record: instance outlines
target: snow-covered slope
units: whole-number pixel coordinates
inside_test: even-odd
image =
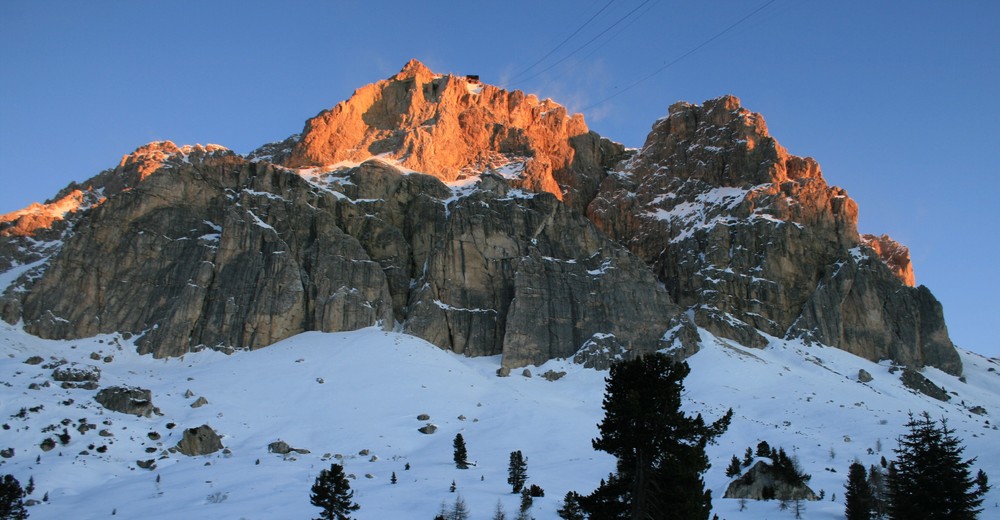
[[[553,519],[566,491],[590,492],[613,467],[613,458],[590,448],[601,413],[604,373],[557,360],[530,369],[532,376],[497,377],[498,357],[465,358],[440,349],[414,337],[372,329],[343,333],[304,333],[262,350],[225,355],[209,351],[161,361],[135,354],[131,343],[113,335],[74,341],[46,341],[4,324],[0,330],[0,449],[14,448],[13,457],[1,459],[0,473],[12,473],[25,485],[32,476],[36,489],[29,498],[49,500],[29,508],[31,518],[190,518],[308,518],[319,511],[309,504],[309,488],[319,471],[341,458],[361,508],[359,519],[429,519],[460,494],[476,518],[490,518],[499,499],[511,518],[519,502],[505,481],[509,452],[520,449],[528,459],[529,482],[543,486],[547,496],[535,500],[534,518]],[[888,369],[836,349],[775,340],[764,350],[746,349],[702,332],[703,349],[689,360],[693,372],[686,382],[688,407],[713,420],[731,406],[737,412],[730,430],[709,451],[714,466],[705,477],[722,518],[792,518],[773,502],[751,503],[742,513],[736,500],[720,499],[728,483],[723,471],[730,457],[763,439],[794,454],[811,477],[811,488],[827,492],[824,501],[807,503],[806,519],[843,518],[842,496],[847,467],[855,458],[870,465],[891,454],[908,412],[929,411],[933,417],[945,417],[994,481],[1000,479],[1000,435],[989,418],[1000,409],[1000,376],[997,362],[963,352],[966,382],[929,368],[925,375],[954,394],[948,404],[908,391]],[[132,385],[150,389],[162,416],[142,418],[105,410],[93,400],[96,390],[63,389],[51,379],[52,369],[23,363],[31,355],[100,367],[100,386]],[[196,457],[161,453],[178,442],[184,429],[207,424],[221,434],[228,452]],[[463,433],[474,467],[459,471],[451,461],[454,434]],[[268,453],[267,444],[280,439],[311,453],[285,456]],[[68,443],[44,453],[38,444],[64,430],[72,436]],[[988,518],[999,515],[1000,492],[992,491],[985,503]],[[864,385],[856,380],[860,368],[872,373],[874,380]],[[76,428],[83,418],[98,427],[81,435]],[[539,377],[548,370],[567,372],[555,382]],[[137,468],[136,460],[157,459],[153,470]],[[429,421],[439,428],[430,436],[417,431]],[[972,406],[984,406],[987,416],[968,412]],[[208,405],[190,408],[197,397],[206,397]],[[458,493],[448,492],[454,479]],[[399,483],[389,483],[394,471]]]

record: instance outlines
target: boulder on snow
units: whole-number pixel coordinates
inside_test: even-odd
[[[54,369],[52,373],[52,378],[56,381],[60,381],[63,388],[79,388],[89,390],[96,389],[101,373],[98,367],[90,365],[80,365],[73,363],[67,366],[61,366]]]
[[[185,429],[182,440],[176,445],[177,450],[182,454],[190,456],[207,455],[223,449],[220,436],[208,425],[203,425],[198,427]]]
[[[901,380],[904,386],[938,400],[943,401],[948,401],[950,397],[945,389],[935,384],[918,372],[908,368],[902,371]]]
[[[566,371],[557,371],[549,370],[540,375],[540,376],[548,381],[555,381],[561,378],[566,375]]]
[[[773,466],[762,460],[758,460],[751,468],[729,485],[723,498],[741,498],[757,500],[774,498],[780,500],[818,500],[817,496],[804,482],[798,485],[785,481],[775,470]]]
[[[627,359],[629,354],[627,348],[612,334],[599,333],[591,336],[573,356],[574,363],[580,364],[587,368],[592,368],[596,370],[607,370],[614,362]]]
[[[280,440],[268,444],[268,452],[284,455],[292,453],[307,454],[311,453],[310,450],[299,448],[293,448],[284,441],[279,439]]]
[[[425,434],[432,434],[436,432],[437,430],[437,426],[433,424],[428,423],[428,424],[418,429],[419,432]]]
[[[873,376],[870,373],[863,369],[860,369],[857,378],[859,382],[864,383],[870,382],[873,380]]]
[[[151,417],[154,411],[154,407],[152,403],[150,390],[137,387],[128,387],[114,386],[103,389],[96,394],[95,400],[100,404],[106,408],[113,411],[145,417]]]

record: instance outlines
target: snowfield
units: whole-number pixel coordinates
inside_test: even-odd
[[[512,519],[520,501],[505,481],[510,451],[521,450],[528,459],[528,482],[545,488],[546,496],[534,500],[533,517],[553,520],[567,490],[589,493],[614,467],[613,457],[591,450],[591,438],[596,437],[606,374],[560,359],[503,377],[497,377],[498,357],[468,358],[445,351],[412,336],[372,329],[341,333],[305,333],[260,350],[229,355],[208,351],[162,361],[136,354],[132,343],[114,335],[71,341],[42,340],[3,323],[0,338],[0,449],[14,448],[12,457],[0,459],[0,474],[13,473],[24,487],[32,476],[36,487],[29,499],[48,500],[28,508],[31,519],[99,518],[154,519],[199,518],[253,519],[314,518],[320,511],[309,503],[309,490],[318,472],[336,461],[345,465],[363,519],[430,519],[460,494],[476,519],[491,518],[498,500]],[[730,458],[763,439],[797,457],[816,492],[825,491],[825,500],[806,503],[805,519],[843,519],[843,489],[852,460],[875,465],[883,455],[888,459],[910,411],[945,418],[995,484],[1000,484],[1000,435],[991,417],[1000,412],[1000,362],[962,351],[966,382],[930,368],[923,374],[953,394],[947,404],[907,390],[887,364],[875,364],[836,349],[775,340],[765,350],[746,349],[702,331],[703,350],[691,358],[685,408],[714,420],[732,406],[736,413],[729,431],[708,451],[714,467],[705,476],[720,518],[793,518],[791,511],[778,511],[778,502],[751,502],[740,512],[738,500],[721,499],[729,480],[723,475]],[[101,368],[99,386],[128,385],[149,389],[162,415],[144,418],[106,410],[93,400],[97,390],[64,389],[51,378],[53,358]],[[184,429],[206,424],[218,432],[227,451],[194,458],[165,451],[179,442]],[[459,471],[452,462],[452,442],[457,432],[464,436],[473,467]],[[985,498],[983,519],[1000,517],[1000,493],[995,489]],[[268,444],[279,439],[310,453],[268,454]],[[65,430],[71,439],[45,453],[39,443]],[[567,374],[554,382],[539,377],[548,370]],[[157,459],[154,469],[139,469],[137,460]],[[865,385],[856,380],[861,368],[875,378]],[[82,419],[98,427],[81,434],[77,428]],[[417,431],[429,422],[438,427],[432,435]],[[46,359],[37,366],[23,362],[33,355]],[[201,396],[209,403],[196,409],[189,406]],[[970,412],[975,406],[985,407],[986,416]]]

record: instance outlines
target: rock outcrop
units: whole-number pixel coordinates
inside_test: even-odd
[[[814,159],[792,156],[770,136],[762,117],[741,107],[737,98],[727,96],[698,105],[678,103],[671,107],[669,116],[656,122],[643,148],[605,179],[587,211],[599,227],[649,263],[676,303],[691,309],[699,326],[748,346],[765,346],[768,340],[760,332],[776,337],[807,337],[874,360],[892,359],[918,367],[932,365],[954,374],[961,373],[961,363],[948,337],[939,305],[926,289],[906,287],[897,277],[905,255],[887,239],[875,241],[882,255],[867,246],[857,232],[857,207],[844,190],[826,184]]]
[[[197,456],[210,454],[223,449],[221,438],[209,425],[202,425],[195,428],[184,429],[182,439],[176,446],[177,451],[188,456]]]
[[[915,278],[908,248],[894,240],[886,234],[880,235],[862,234],[861,238],[864,244],[871,248],[882,262],[890,269],[893,274],[909,287],[915,287]]]
[[[134,387],[113,386],[103,389],[96,394],[95,400],[104,407],[113,411],[144,417],[151,417],[155,411],[152,401],[152,395],[151,390]]]
[[[774,470],[773,466],[763,461],[758,461],[728,486],[723,498],[746,499],[758,500],[767,499],[790,500],[818,500],[817,495],[804,483],[795,484],[787,482]]]

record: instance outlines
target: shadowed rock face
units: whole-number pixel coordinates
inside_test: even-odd
[[[790,155],[769,135],[762,117],[741,107],[737,99],[729,95],[698,106],[680,102],[671,107],[669,116],[655,123],[643,149],[606,178],[587,211],[598,226],[650,264],[675,301],[693,310],[697,323],[717,334],[751,346],[765,346],[766,340],[758,331],[777,337],[805,336],[874,360],[888,358],[916,366],[932,365],[956,374],[961,372],[960,361],[948,337],[939,304],[928,291],[904,286],[909,260],[889,238],[866,242],[857,234],[857,207],[844,190],[826,185],[815,160]],[[878,244],[883,258],[898,260],[891,271],[868,243]],[[867,267],[855,269],[859,261]]]
[[[309,181],[294,172],[222,151],[201,156],[169,155],[157,171],[77,218],[61,249],[37,279],[23,281],[31,290],[9,296],[7,311],[25,322],[28,331],[47,338],[73,338],[114,331],[140,334],[139,349],[157,356],[175,356],[204,347],[231,349],[259,348],[305,330],[336,331],[399,322],[409,331],[445,348],[470,355],[503,354],[504,365],[517,366],[571,355],[595,334],[608,336],[628,353],[651,351],[661,346],[660,339],[678,310],[642,262],[599,232],[586,218],[549,195],[512,191],[505,178],[485,173],[477,189],[455,192],[433,176],[406,173],[377,159]]]
[[[42,276],[24,296],[21,316],[29,332],[46,338],[72,338],[116,331],[141,334],[140,351],[162,356],[176,356],[202,346],[230,348],[258,348],[305,330],[349,330],[381,322],[391,324],[391,302],[381,267],[370,259],[358,241],[336,226],[338,201],[332,194],[317,193],[303,180],[264,163],[250,163],[229,152],[209,155],[198,160],[174,158],[131,190],[120,192],[80,220]]]
[[[482,189],[454,204],[438,248],[431,253],[418,289],[413,293],[406,330],[434,343],[470,355],[493,355],[502,353],[504,366],[515,367],[572,355],[595,334],[609,335],[629,352],[648,352],[663,347],[659,339],[669,327],[668,319],[680,313],[643,263],[603,235],[587,220],[548,194],[511,196]]]

